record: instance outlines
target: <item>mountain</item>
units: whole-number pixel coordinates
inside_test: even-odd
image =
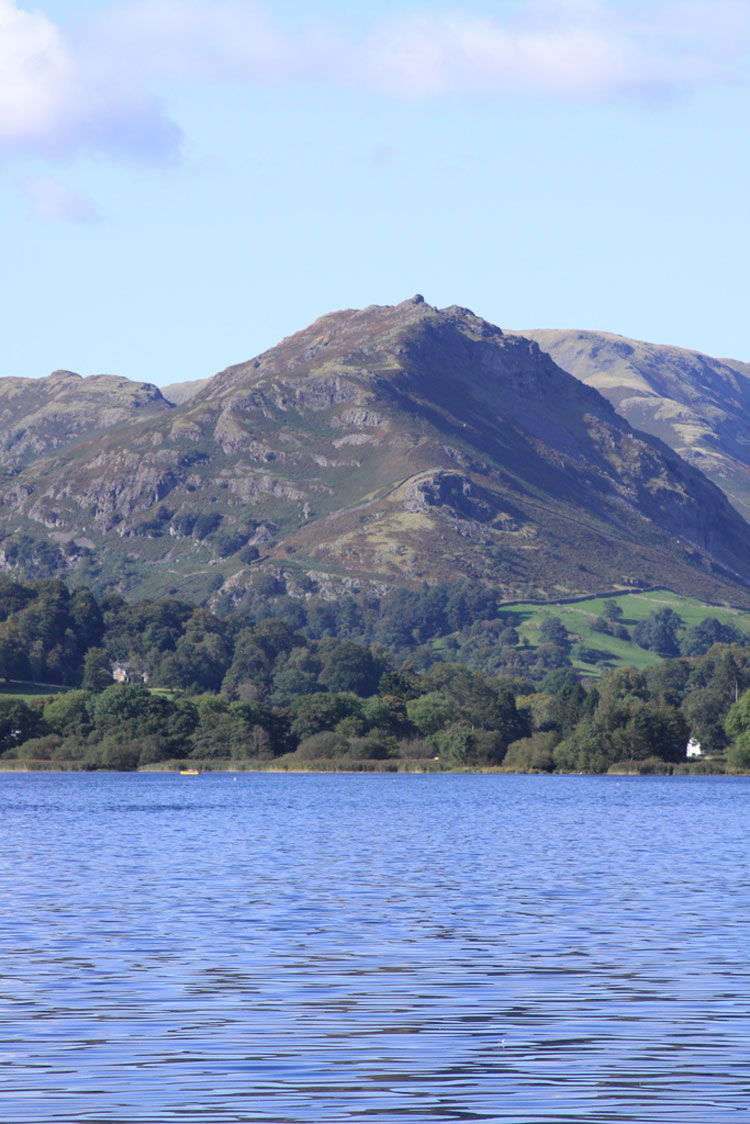
[[[597,391],[561,369],[533,340],[507,334],[463,308],[434,309],[419,296],[397,305],[331,313],[251,361],[227,368],[181,405],[82,440],[19,469],[0,489],[0,565],[27,573],[57,566],[100,588],[117,588],[130,593],[241,599],[247,586],[285,583],[291,593],[317,588],[330,597],[352,585],[380,588],[470,577],[491,581],[503,597],[557,598],[624,588],[662,585],[704,599],[750,604],[750,529],[717,488],[660,441],[635,431]]]
[[[206,378],[169,384],[161,388],[161,391],[164,398],[173,405],[181,404],[197,394],[210,380]]]
[[[47,377],[37,379],[12,377],[0,378],[0,467],[15,468],[54,451],[64,449],[81,440],[130,422],[157,415],[169,409],[170,405],[156,386],[110,375],[98,375],[85,378],[67,370],[57,370]]]
[[[646,343],[603,332],[536,330],[521,333],[535,340],[563,368],[602,393],[634,427],[660,438],[721,488],[744,518],[750,519],[750,364],[733,360],[712,358],[696,351]]]

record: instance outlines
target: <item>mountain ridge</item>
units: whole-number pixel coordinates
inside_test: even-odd
[[[419,295],[401,304],[330,313],[251,360],[225,368],[178,406],[168,402],[104,432],[93,433],[18,470],[0,489],[0,566],[19,567],[18,542],[26,543],[24,565],[33,570],[35,555],[57,550],[61,565],[97,586],[132,593],[175,593],[239,601],[264,572],[302,596],[306,583],[328,584],[332,595],[348,583],[378,587],[475,577],[493,584],[501,598],[582,595],[604,589],[664,585],[718,600],[747,599],[750,586],[750,528],[731,507],[722,492],[660,441],[633,430],[600,393],[557,365],[535,340],[500,329],[458,305],[437,310]]]
[[[729,359],[716,359],[694,350],[650,343],[600,331],[538,329],[519,333],[538,342],[560,366],[601,392],[634,427],[660,438],[717,484],[746,519],[750,517],[750,437],[748,423],[750,416],[750,363]]]

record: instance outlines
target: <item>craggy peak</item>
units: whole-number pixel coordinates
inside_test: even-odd
[[[330,592],[478,578],[491,584],[501,598],[555,598],[660,585],[707,599],[749,601],[750,529],[719,488],[658,438],[634,428],[597,389],[557,365],[540,341],[496,327],[462,307],[434,308],[420,294],[399,304],[330,313],[258,356],[214,375],[192,393],[179,389],[177,406],[152,386],[106,375],[82,380],[65,373],[38,380],[0,379],[0,405],[7,420],[0,499],[0,566],[13,574],[76,576],[100,590],[240,601],[268,573],[298,596],[308,584]]]

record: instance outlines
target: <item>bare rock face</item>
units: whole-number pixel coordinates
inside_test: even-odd
[[[750,529],[713,484],[658,440],[633,430],[600,393],[565,371],[533,340],[510,334],[457,306],[439,311],[418,296],[401,304],[332,313],[252,360],[226,369],[174,406],[148,385],[91,381],[60,372],[38,387],[0,385],[0,407],[18,420],[0,487],[0,559],[54,558],[71,569],[85,565],[86,581],[100,588],[210,596],[224,581],[239,589],[248,567],[325,574],[332,590],[478,577],[493,583],[500,596],[560,597],[638,585],[664,585],[709,599],[747,600],[750,583]],[[93,403],[83,422],[70,418],[76,393]],[[47,549],[3,550],[4,541],[47,544]],[[61,554],[61,543],[93,543],[87,552]],[[45,456],[29,460],[38,445]]]

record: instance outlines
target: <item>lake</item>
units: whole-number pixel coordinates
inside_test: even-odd
[[[700,1124],[747,1121],[750,1101],[750,778],[423,775],[147,774],[0,774],[0,879],[3,907],[0,935],[0,1119],[17,1124],[252,1121],[257,1124],[472,1121],[542,1124],[618,1122]]]

